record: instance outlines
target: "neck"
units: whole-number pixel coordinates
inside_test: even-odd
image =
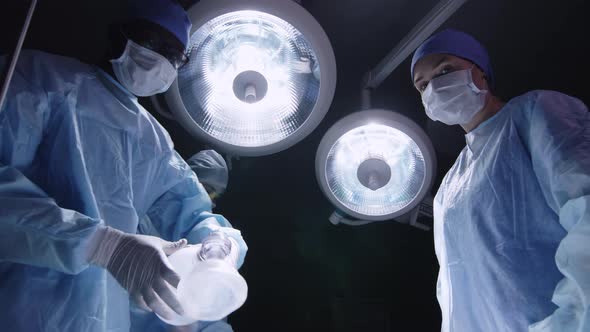
[[[475,118],[468,123],[460,126],[466,131],[464,132],[468,133],[477,128],[480,124],[484,122],[493,116],[501,110],[505,103],[497,97],[491,94],[488,94],[488,98],[484,107],[475,117]]]

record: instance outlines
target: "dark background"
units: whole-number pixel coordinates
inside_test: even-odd
[[[438,266],[434,252],[432,232],[426,232],[393,222],[383,222],[360,227],[332,226],[327,219],[333,209],[316,184],[314,169],[315,151],[323,135],[332,124],[349,113],[359,110],[361,79],[364,73],[379,62],[437,1],[431,0],[304,0],[302,4],[322,25],[332,42],[338,65],[338,83],[335,98],[325,119],[311,135],[292,148],[271,156],[234,160],[228,191],[219,201],[218,210],[241,230],[250,248],[242,273],[250,285],[248,302],[229,318],[235,331],[437,331],[440,327],[440,312],[434,295]],[[468,31],[487,46],[495,68],[498,95],[507,100],[532,89],[551,89],[567,93],[589,103],[588,6],[583,0],[557,1],[512,0],[484,1],[473,0],[466,3],[444,26]],[[105,52],[107,24],[122,17],[124,0],[40,0],[25,46],[74,57],[87,62],[97,62]],[[373,106],[396,110],[412,118],[424,128],[433,141],[439,164],[437,181],[433,193],[465,143],[461,129],[447,127],[426,118],[418,95],[411,86],[408,58],[373,94]],[[0,50],[3,54],[14,45],[28,4],[20,0],[3,0],[0,12]],[[161,119],[182,155],[188,157],[202,148],[202,143],[191,137],[174,122]],[[142,102],[152,112],[148,100]]]

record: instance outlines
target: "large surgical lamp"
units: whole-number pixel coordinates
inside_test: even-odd
[[[331,221],[335,223],[346,221],[342,213],[358,220],[350,223],[354,224],[395,219],[415,209],[428,193],[433,183],[436,161],[433,147],[429,139],[422,129],[411,120],[396,112],[385,110],[368,110],[352,114],[340,120],[328,130],[321,142],[316,155],[316,175],[322,191],[341,213],[331,216]]]
[[[178,78],[165,95],[165,99],[175,118],[187,131],[210,144],[219,150],[235,156],[257,156],[271,154],[288,148],[307,136],[320,122],[329,108],[334,94],[336,81],[336,67],[334,54],[327,36],[316,20],[304,9],[292,0],[201,0],[186,11],[193,24],[189,46],[189,62],[179,70]]]
[[[464,4],[466,0],[441,0],[376,67],[365,75],[361,97],[363,111],[354,113],[340,120],[327,132],[321,142],[316,155],[316,176],[321,188],[325,195],[337,209],[329,219],[334,224],[362,225],[377,221],[394,220],[412,225],[428,231],[429,227],[418,221],[419,214],[432,218],[432,198],[429,194],[435,176],[436,158],[431,141],[422,129],[408,118],[394,111],[371,109],[371,91],[379,86],[412,52],[456,11]]]

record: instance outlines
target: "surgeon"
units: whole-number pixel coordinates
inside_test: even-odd
[[[187,160],[188,164],[197,175],[213,202],[213,209],[215,206],[215,201],[224,194],[228,186],[229,174],[227,163],[220,154],[213,150],[205,150],[197,153]]]
[[[139,306],[164,317],[183,312],[173,291],[180,279],[172,269],[167,257],[190,243],[198,243],[213,230],[223,230],[239,244],[239,265],[243,262],[247,247],[239,232],[233,229],[225,217],[211,213],[211,200],[191,169],[175,150],[167,131],[138,103],[137,96],[147,96],[166,91],[176,77],[178,68],[185,64],[191,24],[184,10],[172,0],[133,0],[125,23],[112,30],[109,56],[98,66],[85,64],[73,59],[36,51],[22,52],[4,105],[0,112],[0,325],[5,331],[130,331],[129,297]],[[162,238],[136,234],[139,217],[147,214],[155,221]],[[0,66],[7,60],[1,57]]]
[[[504,102],[494,94],[495,78],[487,52],[481,44],[468,34],[454,30],[444,30],[427,39],[415,52],[411,66],[412,80],[421,97],[426,113],[431,119],[450,125],[459,125],[465,130],[466,145],[444,179],[435,198],[434,221],[435,248],[440,267],[436,294],[442,310],[442,331],[531,331],[590,332],[590,115],[586,106],[578,99],[553,91],[532,91]]]
[[[214,207],[216,201],[225,191],[228,185],[229,175],[227,164],[221,155],[213,150],[205,150],[197,153],[187,160],[188,164],[195,173],[211,199]],[[227,323],[226,319],[214,322],[197,322],[188,326],[171,326],[165,323],[152,313],[132,305],[131,314],[131,331],[170,332],[233,332],[232,326]],[[159,229],[162,228],[156,226],[149,216],[145,216],[139,220],[138,233],[160,237]],[[154,221],[157,223],[162,222],[161,218],[156,217]]]

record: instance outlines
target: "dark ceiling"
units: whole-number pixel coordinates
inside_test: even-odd
[[[408,0],[304,0],[303,5],[324,27],[334,47],[338,68],[338,86],[333,104],[325,119],[309,137],[290,149],[271,156],[234,160],[228,191],[218,204],[218,210],[242,231],[250,249],[242,272],[250,286],[248,302],[230,318],[235,331],[434,331],[440,329],[440,314],[435,295],[435,286],[438,266],[434,252],[432,232],[426,232],[393,222],[378,223],[356,228],[331,225],[327,219],[333,209],[318,187],[314,172],[315,152],[323,133],[340,118],[359,109],[361,79],[364,73],[378,62],[419,20],[437,2],[433,0],[412,1]],[[444,26],[462,29],[474,35],[488,47],[496,72],[498,94],[506,100],[532,89],[558,90],[590,102],[587,80],[589,76],[587,3],[583,0],[558,1],[514,0],[481,1],[473,0],[463,6]],[[91,61],[98,61],[104,52],[107,23],[120,18],[124,5],[122,0],[81,1],[77,0],[40,0],[25,46]],[[418,96],[411,86],[408,59],[374,93],[374,106],[396,110],[412,118],[426,130],[434,143],[439,161],[437,185],[465,144],[460,128],[449,128],[426,119]],[[14,44],[27,5],[18,0],[3,0],[4,8],[0,13],[0,51],[4,52]],[[168,129],[180,153],[187,157],[202,148],[202,144],[189,136],[175,123],[161,118],[162,124]],[[149,101],[143,101],[146,108],[151,111]]]

